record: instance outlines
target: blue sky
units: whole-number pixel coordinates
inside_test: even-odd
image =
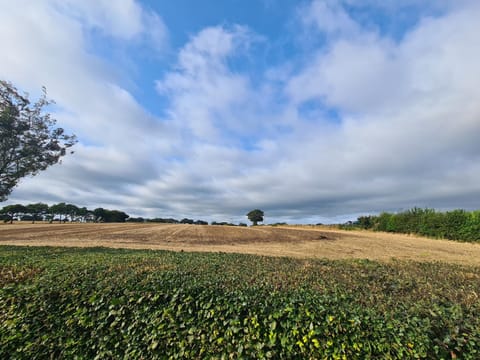
[[[0,0],[0,40],[6,50],[0,60],[0,77],[35,96],[43,84],[58,105],[52,110],[59,124],[79,137],[74,154],[35,177],[23,179],[7,202],[71,202],[82,206],[116,208],[135,216],[188,217],[219,221],[245,221],[245,214],[254,207],[265,210],[267,222],[285,221],[293,223],[341,222],[365,214],[427,206],[441,209],[478,208],[480,197],[480,149],[476,135],[480,130],[479,82],[480,78],[479,2],[471,0],[405,0],[309,0],[109,1],[47,0],[40,2]]]

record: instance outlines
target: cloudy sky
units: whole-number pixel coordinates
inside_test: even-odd
[[[130,0],[0,0],[0,77],[37,98],[43,85],[57,104],[51,110],[60,125],[79,137],[74,154],[35,177],[22,180],[6,203],[67,202],[90,208],[103,207],[122,210],[134,216],[193,218],[221,221],[246,221],[245,214],[254,207],[266,211],[266,222],[285,221],[295,223],[335,222],[353,219],[358,215],[419,207],[480,209],[480,2],[476,0],[201,0],[150,1]]]

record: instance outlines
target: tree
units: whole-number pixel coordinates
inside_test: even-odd
[[[146,220],[142,217],[134,218],[136,217],[132,217],[128,218],[127,222],[138,223],[144,223],[145,221]]]
[[[102,208],[97,208],[93,210],[94,220],[96,222],[104,222],[106,217],[106,210]]]
[[[65,207],[65,211],[68,216],[70,221],[76,221],[77,219],[77,215],[80,210],[76,205],[72,204],[66,204]]]
[[[248,218],[253,224],[253,226],[256,226],[258,222],[263,222],[264,213],[262,210],[256,209],[251,211],[246,215]]]
[[[371,216],[360,216],[359,218],[358,216],[356,223],[354,224],[358,226],[361,228],[365,229],[369,229],[373,227],[374,223],[373,217]]]
[[[208,222],[206,221],[201,220],[197,220],[193,223],[196,225],[208,225]]]
[[[129,219],[129,215],[121,211],[115,210],[111,210],[100,208],[98,208],[93,211],[95,218],[96,223],[97,222],[125,222],[128,217]]]
[[[86,222],[93,217],[93,212],[89,210],[85,207],[81,207],[83,208],[78,208],[77,214],[80,218],[81,223],[82,222]]]
[[[105,216],[106,214],[105,222],[125,222],[128,217],[129,219],[129,215],[124,212],[116,210],[106,210]]]
[[[41,203],[36,203],[34,204],[28,204],[26,207],[26,212],[30,214],[32,217],[32,223],[33,223],[38,219],[40,215],[42,215],[46,214],[49,208],[47,204]]]
[[[59,223],[63,222],[66,223],[68,211],[67,204],[63,202],[61,203],[56,204],[52,205],[49,209],[49,212],[52,216],[51,221],[52,223],[55,219],[57,214],[59,217]]]
[[[8,205],[2,208],[1,213],[7,215],[9,219],[4,222],[8,221],[12,224],[15,216],[26,212],[26,207],[20,204],[16,204],[12,205]]]
[[[76,135],[67,135],[62,128],[55,127],[56,120],[43,110],[54,102],[47,99],[45,87],[41,97],[35,103],[31,103],[27,94],[22,95],[11,83],[0,80],[0,201],[5,201],[21,178],[30,175],[34,176],[40,171],[44,170],[50,166],[59,162],[61,157],[65,155],[68,149],[76,143]]]

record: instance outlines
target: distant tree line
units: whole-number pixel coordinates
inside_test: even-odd
[[[351,226],[359,228],[398,233],[416,234],[429,237],[453,240],[470,241],[480,241],[480,210],[472,211],[467,211],[460,209],[445,212],[441,212],[428,208],[424,209],[416,207],[403,212],[393,213],[384,212],[376,216],[361,216]]]
[[[19,204],[7,205],[0,209],[0,220],[11,223],[16,220],[36,222],[34,221],[43,221],[64,223],[67,222],[105,222],[109,223],[114,222],[151,223],[180,224],[205,225],[209,225],[208,221],[185,218],[179,220],[172,218],[153,218],[131,217],[123,211],[100,208],[90,210],[85,207],[79,207],[75,205],[62,202],[50,206],[43,203],[37,203],[25,205]],[[210,225],[229,226],[248,226],[244,223],[235,224],[228,222],[219,222],[213,221]]]
[[[179,220],[172,218],[148,218],[139,217],[135,218],[129,218],[126,222],[146,223],[144,222],[153,223],[178,224],[183,224],[204,225],[208,225],[208,221],[199,220],[195,220],[187,218],[181,219],[183,220]]]
[[[148,218],[138,217],[136,218],[130,218],[126,220],[127,222],[146,223],[157,223],[176,224],[180,224],[203,225],[209,225],[209,222],[202,220],[195,220],[187,218],[181,219],[183,220],[179,220],[172,218]],[[236,224],[228,222],[221,222],[211,221],[210,225],[225,226],[238,226],[245,227],[249,225],[242,223]]]
[[[47,221],[51,222],[55,221],[62,222],[125,222],[129,215],[122,211],[116,210],[112,210],[101,208],[90,210],[85,207],[79,207],[73,204],[68,204],[63,202],[49,206],[43,203],[37,203],[25,205],[20,204],[8,205],[0,209],[0,219],[11,223],[15,220],[30,221]]]

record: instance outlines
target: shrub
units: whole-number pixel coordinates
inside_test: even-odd
[[[397,262],[386,264],[369,261],[350,261],[300,260],[232,254],[177,253],[161,251],[136,251],[130,250],[0,247],[0,358],[30,359],[35,358],[127,358],[131,359],[198,358],[337,358],[360,359],[387,358],[447,358],[478,359],[480,348],[480,304],[474,294],[480,293],[480,268],[434,263]]]

